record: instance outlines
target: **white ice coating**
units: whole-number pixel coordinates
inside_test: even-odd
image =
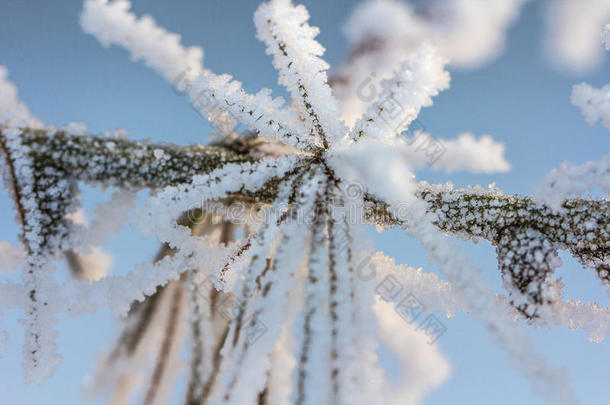
[[[265,140],[287,145],[282,156],[225,164],[156,190],[131,219],[145,237],[153,236],[175,251],[154,263],[143,263],[126,275],[109,275],[93,281],[70,280],[59,285],[53,275],[53,261],[65,247],[86,248],[99,245],[121,229],[134,205],[136,193],[130,189],[114,192],[109,203],[96,207],[94,222],[68,228],[72,235],[45,232],[46,214],[34,189],[47,186],[45,197],[66,198],[70,183],[36,182],[32,155],[16,125],[37,125],[6,79],[6,70],[0,71],[0,86],[6,89],[0,103],[1,122],[13,128],[2,129],[3,156],[11,164],[1,167],[24,218],[23,249],[0,243],[0,257],[4,259],[3,275],[22,267],[21,284],[0,283],[0,307],[26,310],[24,364],[27,381],[44,381],[59,364],[53,328],[60,310],[75,315],[107,308],[124,316],[134,301],[140,301],[184,274],[194,308],[185,319],[213,329],[211,307],[195,296],[201,283],[212,278],[216,287],[235,297],[225,341],[217,329],[212,335],[223,351],[216,371],[211,341],[202,346],[206,353],[197,366],[201,376],[210,379],[208,404],[250,404],[266,389],[271,404],[365,403],[378,404],[417,400],[446,377],[449,367],[444,363],[418,377],[417,387],[391,387],[380,364],[377,351],[397,327],[395,320],[383,313],[376,287],[384,277],[393,276],[431,309],[450,315],[467,311],[481,321],[537,392],[556,405],[577,403],[567,378],[536,352],[517,319],[519,304],[531,304],[531,293],[517,288],[510,274],[513,253],[528,259],[532,269],[552,271],[556,266],[556,247],[540,232],[526,231],[496,238],[507,291],[507,297],[495,296],[479,272],[439,228],[438,222],[450,220],[449,204],[465,194],[473,200],[457,207],[464,214],[455,226],[457,235],[476,220],[469,237],[491,236],[492,227],[482,224],[507,204],[498,202],[502,192],[472,188],[459,192],[448,187],[416,184],[411,170],[427,165],[447,171],[466,170],[487,173],[508,170],[503,144],[464,133],[454,140],[443,140],[443,153],[431,163],[431,148],[418,145],[416,136],[433,136],[424,132],[413,132],[406,138],[397,135],[412,127],[422,107],[432,106],[433,97],[449,86],[446,52],[453,45],[464,46],[462,63],[477,63],[498,52],[504,41],[504,31],[516,15],[522,1],[504,0],[488,4],[483,12],[468,0],[439,0],[428,6],[434,16],[444,4],[455,12],[443,34],[439,21],[423,21],[407,7],[396,2],[367,1],[361,11],[413,20],[410,26],[391,17],[383,27],[359,10],[348,27],[353,43],[373,34],[398,42],[412,30],[431,33],[435,40],[401,55],[393,73],[348,123],[357,122],[350,130],[341,118],[341,108],[328,83],[328,65],[322,58],[324,49],[315,39],[319,29],[308,25],[308,10],[287,0],[272,0],[261,5],[255,15],[255,26],[290,97],[288,104],[265,88],[251,96],[230,75],[217,75],[203,68],[201,48],[181,46],[179,37],[160,28],[151,17],[136,17],[127,1],[86,0],[80,25],[105,45],[119,45],[171,82],[180,76],[193,103],[210,119],[230,132],[238,122]],[[418,238],[447,281],[374,253],[361,219],[372,198],[379,200],[410,235]],[[265,205],[261,210],[266,221],[235,242],[220,245],[218,233],[199,235],[176,221],[185,213],[240,196]],[[540,322],[587,330],[592,340],[600,341],[608,334],[609,309],[564,299],[558,284],[551,275],[532,287],[540,287]],[[598,163],[566,167],[550,175],[536,196],[552,207],[594,185],[608,192],[608,157]],[[588,122],[605,121],[603,95],[581,86],[575,104],[585,106]],[[155,166],[170,158],[163,145],[149,149]],[[377,269],[375,282],[363,280],[361,264],[370,262]],[[403,363],[412,360],[412,347],[390,347]],[[442,357],[432,349],[415,362],[422,368]],[[69,134],[87,139],[86,127],[78,123],[64,127]],[[476,197],[488,197],[490,209],[477,219]],[[120,136],[101,145],[111,154],[121,150]],[[436,211],[431,210],[430,196],[437,192],[444,197]],[[98,171],[103,169],[105,156],[95,156]],[[166,388],[171,380],[169,371],[161,382]],[[118,362],[131,371],[140,365]],[[465,24],[472,30],[456,38]],[[161,401],[167,391],[163,388],[155,400]],[[490,18],[482,27],[472,23]],[[463,40],[477,37],[476,45]],[[74,223],[79,216],[69,210]],[[0,332],[0,351],[4,337]]]

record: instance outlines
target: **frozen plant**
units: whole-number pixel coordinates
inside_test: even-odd
[[[124,331],[113,350],[104,357],[90,389],[111,386],[115,403],[126,400],[142,368],[151,367],[143,395],[144,404],[165,403],[177,369],[182,337],[189,326],[192,349],[189,381],[185,401],[189,404],[398,404],[405,400],[380,365],[377,352],[381,340],[399,331],[375,296],[377,283],[361,282],[371,263],[380,282],[389,274],[448,316],[465,311],[478,318],[537,392],[553,404],[577,404],[566,374],[533,350],[523,324],[565,326],[587,330],[592,340],[601,341],[609,331],[610,309],[563,299],[561,282],[553,274],[560,263],[557,250],[567,250],[607,284],[610,261],[610,201],[561,198],[549,205],[493,188],[470,187],[462,189],[416,181],[412,170],[421,165],[401,134],[450,82],[445,59],[431,44],[406,53],[352,126],[343,121],[339,102],[332,94],[322,47],[315,39],[318,29],[308,24],[308,10],[287,0],[271,0],[260,5],[254,17],[258,38],[264,42],[291,100],[275,99],[267,88],[250,95],[230,75],[218,75],[203,67],[201,48],[183,48],[177,35],[164,31],[148,15],[137,19],[126,0],[86,0],[81,18],[82,28],[106,46],[118,45],[171,81],[182,74],[183,89],[223,136],[212,144],[185,146],[132,141],[120,133],[103,136],[86,134],[84,125],[72,124],[60,130],[39,124],[16,98],[15,90],[2,100],[0,146],[5,184],[14,199],[24,248],[2,245],[13,261],[21,261],[21,283],[0,283],[0,308],[22,308],[26,333],[23,364],[27,381],[44,382],[61,362],[55,347],[54,327],[58,313],[83,314],[106,306],[126,318]],[[135,192],[146,188],[155,192],[133,215],[132,221],[145,236],[154,235],[163,244],[156,258],[126,275],[89,276],[82,255],[121,228],[134,202]],[[368,223],[382,228],[397,227],[419,240],[447,281],[374,253],[364,228]],[[438,161],[438,168],[494,172],[508,169],[502,146],[485,137],[478,141],[469,135],[458,139]],[[506,296],[497,296],[450,236],[487,240],[495,247]],[[79,182],[118,189],[90,225],[79,219]],[[54,276],[54,262],[64,256],[78,277],[60,284]],[[391,346],[399,358],[409,362],[411,346]],[[491,158],[472,153],[472,148],[491,151]],[[14,89],[3,72],[2,86]],[[249,129],[238,134],[237,123]]]

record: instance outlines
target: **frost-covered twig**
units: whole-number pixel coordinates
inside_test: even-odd
[[[39,175],[47,167],[60,171],[62,177],[77,181],[125,187],[141,188],[145,187],[160,188],[168,185],[187,182],[196,174],[206,173],[225,164],[253,161],[253,158],[223,145],[209,146],[194,145],[182,147],[170,144],[153,144],[149,142],[135,142],[122,138],[112,138],[101,136],[82,136],[52,129],[35,130],[13,130],[24,146],[29,148],[28,158],[39,168]],[[5,139],[6,130],[0,129],[0,140]]]
[[[234,80],[228,75],[217,75],[210,73],[203,73],[195,79],[189,93],[195,106],[199,108],[208,116],[214,116],[219,112],[228,114],[262,137],[272,141],[277,141],[301,149],[312,149],[313,145],[307,143],[306,138],[302,136],[306,128],[296,112],[286,108],[282,97],[272,98],[270,89],[263,89],[254,95],[247,94],[243,89],[240,82]]]
[[[328,84],[326,71],[329,66],[321,57],[325,49],[314,39],[320,29],[308,25],[309,13],[303,5],[293,6],[290,0],[272,0],[261,5],[257,11],[254,17],[258,38],[265,42],[267,46],[267,53],[273,55],[273,64],[279,72],[279,83],[286,87],[299,107],[301,112],[311,124],[312,135],[324,148],[328,148],[329,142],[333,141],[337,134],[344,134],[347,129],[338,116],[338,105],[331,95],[331,90]]]

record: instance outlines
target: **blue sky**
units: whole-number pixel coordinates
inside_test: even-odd
[[[180,143],[205,142],[211,127],[189,107],[187,98],[173,93],[169,84],[144,66],[129,61],[126,51],[117,48],[103,49],[95,39],[82,33],[77,21],[82,1],[0,0],[0,64],[8,66],[10,79],[19,87],[20,97],[43,122],[60,126],[70,121],[85,121],[93,133],[121,127],[126,128],[132,138]],[[495,183],[507,193],[529,194],[548,172],[565,160],[577,162],[600,159],[610,148],[610,132],[598,126],[590,128],[570,102],[571,85],[584,80],[598,87],[610,81],[610,63],[590,76],[576,77],[552,69],[542,52],[543,10],[546,1],[533,1],[525,7],[517,24],[510,30],[507,51],[495,62],[480,70],[452,72],[452,87],[435,99],[435,106],[424,110],[419,118],[428,131],[441,138],[451,138],[464,131],[489,135],[506,144],[506,155],[513,168],[509,173],[494,175],[452,174],[423,170],[417,176],[435,182],[451,180],[458,185]],[[201,45],[205,50],[204,63],[210,70],[233,74],[249,92],[268,86],[277,94],[283,93],[263,44],[255,39],[252,17],[258,3],[244,0],[175,1],[133,0],[136,14],[148,13],[167,29],[181,34],[185,45]],[[18,322],[19,312],[6,312],[0,328],[10,332],[6,356],[0,360],[0,404],[83,404],[81,385],[85,375],[93,369],[95,360],[117,334],[119,328],[108,310],[80,318],[60,317],[58,343],[65,362],[47,384],[24,387],[20,365],[23,330]],[[479,323],[467,315],[444,321],[449,331],[436,343],[452,363],[452,375],[447,383],[426,397],[426,405],[486,403],[503,404],[543,404],[542,400],[532,393],[525,381]],[[583,404],[608,404],[607,366],[610,355],[610,342],[590,343],[585,332],[563,329],[529,330],[539,352],[544,353],[552,363],[569,371],[576,394]],[[355,2],[343,0],[328,1],[304,1],[311,14],[311,23],[320,27],[319,41],[327,48],[325,59],[335,66],[348,52],[340,29]],[[156,247],[153,240],[141,240],[135,231],[127,229],[105,246],[116,255],[114,272],[130,272],[135,263],[151,259]],[[610,301],[590,271],[585,271],[570,257],[563,254],[564,264],[560,271],[569,298],[595,300],[608,307]],[[378,248],[401,262],[433,271],[420,245],[396,230],[374,236]],[[501,291],[494,250],[487,242],[462,244],[473,262],[485,270],[485,276],[497,291]],[[0,240],[15,241],[18,233],[10,200],[5,192],[0,195]],[[103,197],[88,189],[84,193],[87,208]]]

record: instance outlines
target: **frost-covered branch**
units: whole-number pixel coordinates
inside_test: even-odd
[[[449,187],[431,186],[424,184],[419,186],[418,193],[429,205],[430,211],[436,215],[435,225],[443,231],[470,239],[483,238],[497,247],[499,266],[514,303],[528,317],[536,316],[537,308],[544,303],[542,291],[543,284],[550,282],[553,270],[560,264],[555,252],[559,249],[569,250],[585,267],[595,270],[600,280],[605,284],[609,283],[610,247],[610,202],[606,200],[568,200],[564,202],[560,213],[544,205],[536,204],[531,198],[514,195],[505,195],[494,190],[486,191],[482,189],[453,190]],[[385,205],[372,203],[369,211],[373,217],[390,219],[389,223],[408,227],[409,223],[402,223],[389,214]]]
[[[70,134],[64,131],[50,130],[35,130],[25,129],[17,134],[23,145],[29,148],[30,152],[26,159],[30,158],[35,166],[34,171],[42,176],[45,168],[57,170],[66,179],[91,183],[102,183],[108,186],[113,185],[136,188],[160,188],[190,181],[195,174],[207,173],[226,164],[252,161],[255,159],[240,150],[240,144],[229,145],[219,144],[210,146],[192,145],[181,147],[170,144],[131,141],[125,138]],[[4,132],[0,132],[0,140],[6,139]]]
[[[271,90],[262,88],[258,93],[251,95],[244,91],[240,82],[235,80],[230,75],[217,75],[210,73],[204,73],[197,77],[188,91],[194,106],[201,109],[205,115],[214,117],[220,112],[229,115],[248,127],[252,131],[264,138],[271,141],[278,141],[290,146],[300,149],[313,149],[302,134],[306,131],[303,123],[296,112],[286,108],[284,99],[280,97],[273,98]]]
[[[526,197],[502,194],[498,191],[477,189],[465,190],[454,190],[449,187],[434,187],[421,184],[418,194],[430,204],[430,210],[438,215],[437,226],[443,231],[471,238],[484,238],[501,248],[503,237],[510,229],[531,232],[533,238],[548,242],[556,249],[568,249],[586,266],[595,269],[602,280],[607,281],[608,242],[610,222],[609,205],[608,201],[569,200],[563,204],[563,210],[559,213]],[[232,162],[256,162],[255,152],[248,155],[246,145],[240,151],[236,145],[212,146],[208,147],[194,146],[179,147],[171,145],[144,143],[122,139],[74,136],[61,132],[50,135],[41,131],[27,131],[23,133],[24,143],[35,146],[36,153],[32,155],[39,173],[43,173],[47,164],[59,173],[68,173],[74,181],[91,181],[133,187],[148,187],[159,188],[188,182],[193,175],[203,173]],[[257,191],[230,193],[230,200],[248,203],[271,203],[277,194],[277,183],[272,181]],[[369,221],[378,225],[397,225],[395,218],[387,212],[385,204],[369,196],[366,214]],[[531,284],[541,282],[551,271],[537,272],[535,277],[516,281],[517,275],[504,275],[521,286],[522,293],[526,293]],[[130,165],[120,160],[130,155],[139,157]],[[538,293],[529,293],[530,298],[537,300]],[[532,248],[530,254],[537,256],[536,249]]]
[[[316,27],[312,27],[308,25],[309,13],[303,5],[295,6],[288,0],[272,0],[267,3],[263,3],[256,12],[254,17],[258,38],[265,42],[267,46],[267,53],[273,55],[273,64],[279,72],[279,83],[286,87],[299,107],[302,113],[311,124],[312,134],[324,148],[328,148],[329,143],[338,135],[347,132],[345,126],[338,118],[338,105],[331,95],[326,72],[329,66],[321,57],[325,49],[314,39],[320,30]]]
[[[169,144],[159,144],[93,136],[75,136],[60,131],[53,134],[37,130],[25,130],[21,136],[24,143],[35,149],[32,156],[37,172],[43,173],[46,166],[67,174],[72,181],[99,182],[126,187],[139,187],[161,188],[190,182],[193,176],[209,172],[228,163],[255,162],[261,157],[257,150],[262,144],[253,143],[249,145],[243,143],[206,146],[193,145],[181,147]],[[586,220],[593,220],[597,226],[588,224],[592,232],[598,232],[592,240],[590,235],[587,239],[599,245],[605,241],[603,232],[607,229],[610,214],[603,210],[610,204],[604,200],[593,201],[582,199],[568,200],[563,206],[566,211],[555,212],[527,197],[503,194],[498,191],[475,188],[468,190],[455,190],[448,186],[436,187],[421,183],[419,193],[430,203],[431,209],[443,211],[438,224],[442,230],[470,237],[479,237],[492,241],[496,240],[496,235],[502,228],[519,224],[547,232],[547,236],[554,241],[560,241],[570,232],[579,238],[589,232],[585,226]],[[246,202],[270,203],[276,198],[277,182],[269,182],[266,186],[255,192],[231,193],[231,199]],[[384,211],[383,204],[370,197],[367,214],[370,221],[380,225],[393,225],[393,218]],[[578,211],[583,223],[574,221]],[[450,210],[450,218],[442,209]]]

